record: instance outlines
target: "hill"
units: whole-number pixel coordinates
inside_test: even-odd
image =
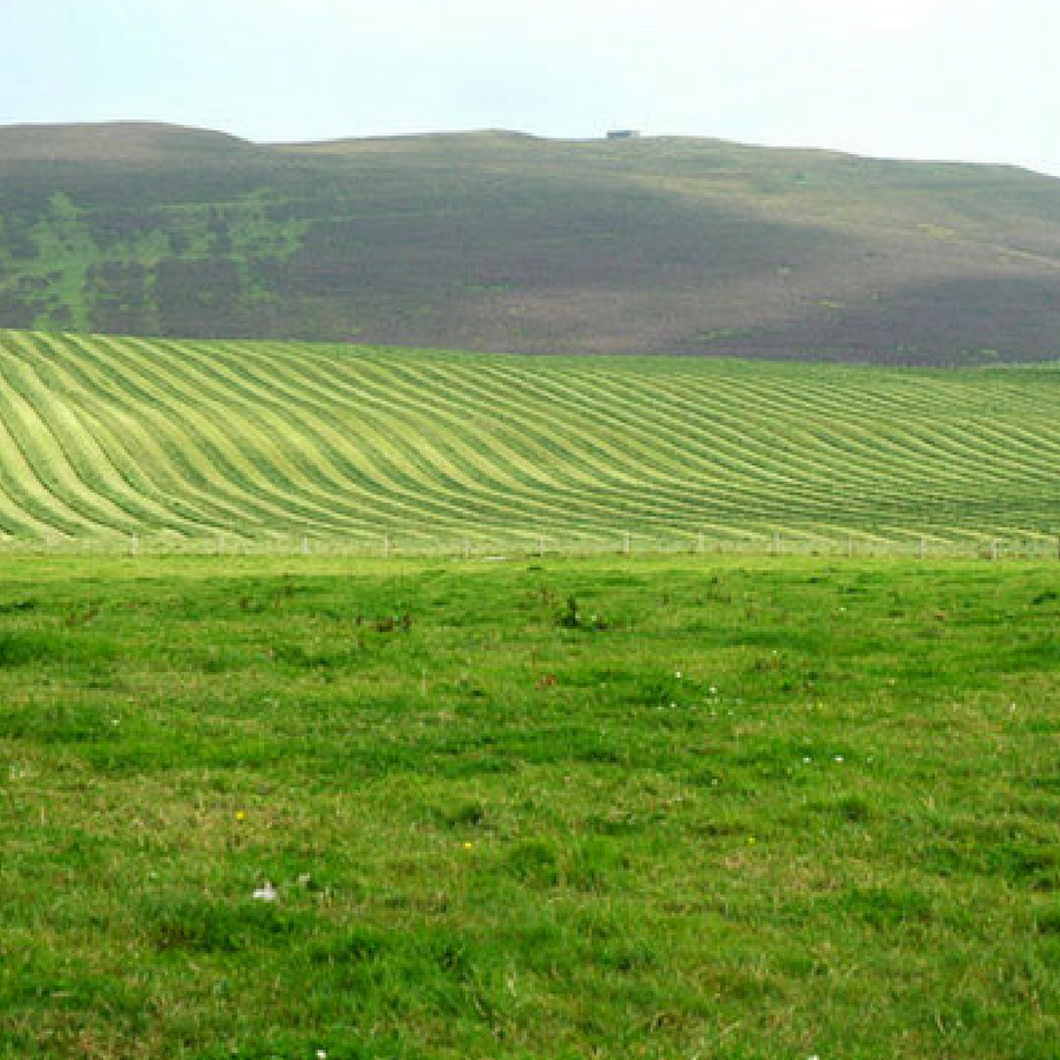
[[[171,336],[377,342],[533,353],[690,353],[936,365],[1052,360],[1060,354],[1060,181],[1011,168],[879,161],[821,152],[755,148],[709,140],[553,141],[496,132],[290,145],[257,145],[215,133],[152,124],[0,128],[0,325],[17,328]]]
[[[839,541],[1044,537],[1060,530],[1060,370],[1044,368],[944,371],[851,368],[700,358],[525,358],[297,344],[148,340],[0,332],[0,532],[8,542],[104,540],[135,534],[165,542],[313,540],[418,548],[468,539],[475,545],[601,543],[617,548],[627,532],[638,548],[645,539],[769,540],[773,533]]]

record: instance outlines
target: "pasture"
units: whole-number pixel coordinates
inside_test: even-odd
[[[480,562],[241,557],[80,558],[5,557],[0,568],[0,1056],[5,1060],[314,1060],[635,1057],[694,1060],[1054,1060],[1060,1032],[1060,771],[1060,564],[691,557]],[[100,415],[109,388],[159,403],[155,420],[133,404],[122,445],[140,444],[152,470],[124,479],[118,430],[99,436],[100,474],[10,496],[28,523],[158,520],[178,531],[240,506],[266,519],[269,493],[290,487],[257,452],[230,455],[228,487],[197,491],[194,446],[178,461],[172,406],[179,393],[165,347],[107,346],[131,371],[77,363],[77,343],[52,342],[55,377]],[[370,383],[382,366],[349,363],[336,392],[360,369],[373,417],[411,416],[424,388],[398,389],[388,413]],[[974,381],[926,379],[891,392],[913,412],[942,392],[974,403]],[[411,501],[416,443],[392,441],[390,512]],[[247,427],[238,417],[213,417],[207,396],[183,415],[202,445]],[[189,355],[184,369],[216,387],[260,388],[253,361],[237,385],[218,347],[216,363]],[[940,468],[929,445],[899,444],[899,426],[877,449],[906,457],[909,492],[889,512],[916,501],[913,465]],[[474,422],[445,449],[452,474],[471,477],[484,428]],[[697,394],[715,396],[718,422],[745,369],[713,369]],[[520,415],[533,418],[531,373],[497,364],[482,386],[526,384]],[[153,477],[166,470],[190,484],[182,504],[165,510]],[[6,386],[20,379],[31,416],[30,351],[5,360]],[[676,459],[665,440],[642,474],[660,483]],[[619,401],[637,375],[595,381]],[[306,463],[301,495],[308,508],[321,486]],[[1017,375],[996,401],[1031,401]],[[718,429],[718,448],[736,468],[737,441]],[[834,410],[847,392],[820,385],[817,399]],[[662,373],[660,385],[688,395],[689,378]],[[622,455],[597,453],[622,481]],[[689,446],[703,454],[707,439],[687,428]],[[282,376],[285,390],[299,377],[293,359]],[[301,424],[304,408],[270,413]],[[430,499],[443,519],[441,477]],[[560,368],[541,371],[558,394]],[[590,522],[590,498],[571,513]]]
[[[446,548],[482,551],[653,548],[662,540],[690,547],[766,546],[779,536],[809,549],[981,549],[998,539],[1055,556],[1060,528],[1060,371],[1052,368],[940,372],[682,359],[536,359],[347,346],[148,340],[0,332],[0,546],[218,551],[253,548],[428,552]]]

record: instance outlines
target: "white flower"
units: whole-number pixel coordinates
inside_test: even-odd
[[[317,1060],[326,1060],[327,1054],[324,1049],[318,1049],[316,1052],[316,1056]]]
[[[842,763],[844,760],[843,756],[839,755],[835,755],[835,761],[838,763]]]
[[[270,881],[265,881],[264,885],[254,891],[252,897],[257,900],[268,901],[275,901],[278,893]]]
[[[680,671],[675,671],[674,675],[676,679],[681,679],[682,677],[682,672]]]

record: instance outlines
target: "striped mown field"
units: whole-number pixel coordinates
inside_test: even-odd
[[[889,370],[693,359],[541,359],[276,343],[200,342],[0,332],[0,534],[6,544],[119,541],[132,535],[174,547],[224,539],[266,543],[301,539],[366,545],[385,536],[395,547],[424,548],[443,541],[580,543],[701,534],[711,541],[765,539],[780,533],[825,540],[962,541],[1017,537],[1043,541],[1060,531],[1060,372],[1054,368],[945,371]]]

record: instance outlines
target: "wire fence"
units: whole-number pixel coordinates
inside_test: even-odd
[[[250,538],[222,534],[198,538],[129,535],[86,539],[58,538],[43,540],[0,539],[0,555],[73,556],[322,556],[383,559],[438,557],[486,562],[547,557],[711,555],[914,558],[923,560],[938,558],[1060,560],[1060,536],[1037,534],[994,536],[986,534],[949,538],[934,535],[879,536],[862,534],[817,534],[774,531],[722,536],[683,531],[649,533],[618,531],[611,535],[561,536],[541,534],[506,537],[480,534],[448,537],[384,533],[347,538],[298,535]]]

